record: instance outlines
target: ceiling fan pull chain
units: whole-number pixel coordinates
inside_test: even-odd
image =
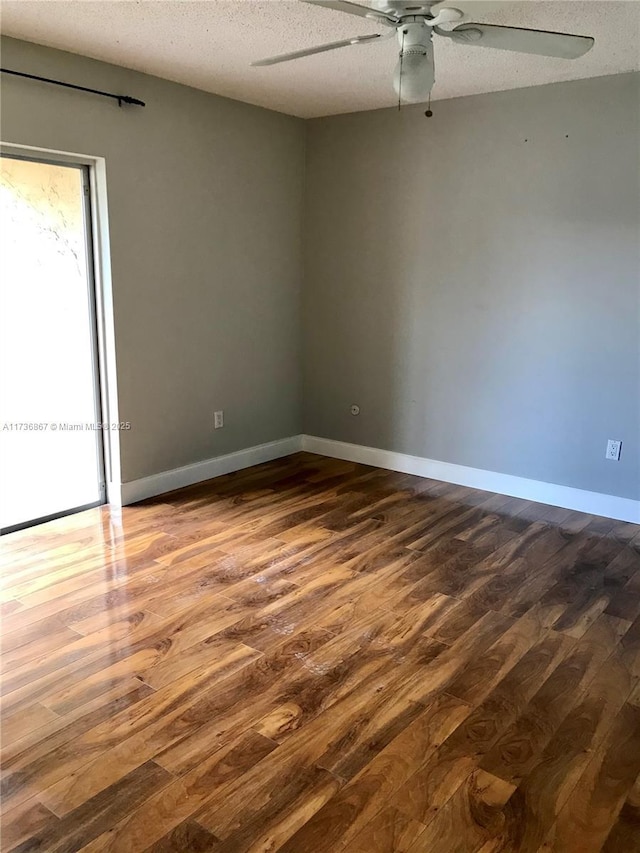
[[[401,103],[402,81],[402,73],[404,53],[405,44],[406,30],[403,30],[402,35],[402,41],[400,57],[400,71],[399,75],[398,96],[398,111],[402,110],[401,109]]]

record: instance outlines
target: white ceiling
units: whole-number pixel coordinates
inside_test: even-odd
[[[249,63],[258,59],[356,35],[383,31],[369,20],[290,0],[91,0],[1,0],[3,34],[77,53],[297,116],[312,117],[391,106],[397,101],[390,84],[398,50],[394,40],[348,48],[270,67],[252,68]],[[546,0],[522,2],[486,2],[482,0],[449,0],[447,4],[465,10],[465,19],[595,36],[595,46],[585,57],[570,61],[460,45],[441,38],[436,40],[436,82],[433,100],[640,69],[640,2],[636,0]]]

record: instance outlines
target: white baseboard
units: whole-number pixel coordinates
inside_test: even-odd
[[[297,435],[287,438],[255,446],[249,448],[122,484],[121,489],[121,505],[126,505],[203,481],[292,454],[301,450],[301,436]]]
[[[411,474],[533,501],[624,521],[640,523],[640,501],[539,481],[453,464],[386,450],[352,444],[303,434],[301,442],[302,449],[309,452],[395,471]]]
[[[619,520],[640,523],[640,501],[453,464],[386,450],[353,444],[307,435],[297,435],[246,449],[123,484],[120,488],[121,504],[125,505],[281,457],[303,450],[321,455],[429,478]]]

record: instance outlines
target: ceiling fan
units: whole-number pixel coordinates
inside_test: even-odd
[[[457,22],[465,15],[460,10],[446,6],[435,10],[444,0],[371,0],[374,6],[366,6],[346,0],[301,0],[312,5],[320,6],[369,19],[389,29],[388,33],[363,35],[254,62],[252,66],[267,66],[344,47],[379,41],[396,36],[400,50],[393,82],[399,101],[414,103],[426,101],[435,81],[433,42],[433,34],[464,45],[493,48],[567,59],[575,59],[585,54],[595,44],[592,37],[538,30],[478,23],[463,23],[450,29],[443,29],[441,25]]]

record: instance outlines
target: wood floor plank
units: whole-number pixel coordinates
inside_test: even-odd
[[[627,795],[640,771],[640,708],[627,704],[620,710],[606,738],[595,752],[559,814],[547,838],[543,849],[560,853],[590,853],[601,849],[624,802]]]
[[[73,593],[46,601],[12,615],[5,621],[3,629],[10,632],[15,631],[21,636],[41,635],[46,619],[54,616],[59,624],[69,627],[90,617],[102,616],[103,623],[100,627],[111,623],[113,610],[118,607],[124,615],[143,609],[151,609],[146,605],[165,596],[179,593],[186,587],[202,582],[202,568],[182,569],[166,569],[161,564],[145,563],[147,571],[129,580],[125,579],[114,586],[108,578],[89,587],[79,589]],[[219,554],[217,559],[224,559]]]
[[[158,690],[140,703],[128,714],[121,714],[89,731],[76,742],[74,751],[55,756],[40,773],[49,783],[39,796],[59,813],[67,811],[114,782],[122,773],[133,769],[150,757],[172,772],[186,772],[226,742],[246,729],[280,686],[276,679],[284,670],[303,671],[300,664],[295,668],[298,653],[326,640],[326,632],[318,632],[318,636],[309,639],[304,634],[285,639],[281,647],[265,658],[257,651],[241,645],[234,646],[227,657],[218,655],[209,663]],[[261,698],[261,706],[256,693],[272,684],[272,691]],[[244,667],[251,672],[240,673]]]
[[[539,560],[532,559],[531,555],[521,556],[526,569],[522,571],[522,563],[516,572],[517,582],[512,584],[498,603],[488,600],[487,604],[513,616],[519,616],[538,604],[551,588],[555,586],[561,578],[571,574],[575,566],[580,563],[583,553],[591,548],[594,543],[593,537],[585,533],[569,536],[562,546],[545,559]],[[499,577],[489,578],[486,588],[490,590],[501,582]],[[507,574],[511,574],[511,570],[507,567]]]
[[[43,657],[12,671],[5,678],[2,706],[5,712],[15,713],[19,709],[36,701],[63,713],[86,702],[94,695],[113,685],[115,680],[134,674],[143,674],[158,665],[183,654],[186,649],[241,619],[248,613],[247,609],[223,597],[216,597],[215,600],[201,601],[187,613],[163,620],[156,616],[148,617],[145,611],[117,621],[109,627],[77,639],[51,655]]]
[[[34,837],[38,837],[40,833],[46,830],[50,831],[56,825],[56,819],[52,812],[47,809],[35,796],[4,812],[2,819],[1,836],[2,849],[7,851],[12,850],[20,844]]]
[[[155,557],[175,548],[177,543],[175,537],[163,533],[158,538],[160,542],[145,542],[146,547],[138,553],[131,556],[124,549],[116,552],[99,550],[96,556],[90,555],[88,560],[82,560],[79,568],[85,568],[74,581],[72,590],[62,589],[59,596],[55,585],[51,588],[18,597],[25,607],[20,613],[9,617],[7,627],[10,631],[15,626],[36,621],[46,616],[67,609],[70,603],[85,601],[94,593],[107,587],[113,589],[132,584],[135,577],[142,585],[145,578],[157,565]],[[97,563],[101,567],[93,571],[89,570],[91,565]]]
[[[0,663],[4,674],[40,657],[47,656],[57,649],[68,647],[72,643],[78,640],[78,632],[64,626],[59,630],[12,649],[3,650]]]
[[[142,635],[150,625],[159,622],[159,618],[145,611],[139,611],[121,620],[115,622],[102,632],[98,632],[90,638],[74,631],[72,638],[66,640],[64,644],[53,643],[46,651],[41,651],[46,645],[46,639],[18,648],[12,656],[16,664],[3,677],[4,690],[7,695],[27,685],[33,684],[54,674],[60,678],[74,663],[82,658],[98,661],[97,668],[101,668],[101,654],[104,658],[106,648],[117,647],[119,640],[127,649],[131,638]],[[47,684],[55,684],[57,679],[49,678]],[[29,655],[29,650],[33,650],[33,655]]]
[[[640,677],[640,615],[633,622],[626,633],[620,638],[620,658],[634,676]]]
[[[249,730],[237,740],[213,753],[196,768],[180,778],[174,778],[167,786],[148,798],[136,809],[97,838],[83,849],[84,853],[115,853],[126,850],[143,850],[174,832],[174,842],[181,832],[180,828],[214,794],[217,788],[239,777],[277,747],[276,743]]]
[[[545,635],[545,629],[535,615],[527,614],[506,630],[502,634],[478,659],[470,661],[447,687],[449,693],[473,705],[479,705],[494,687],[498,685],[509,671],[531,647]]]
[[[640,775],[634,785],[623,805],[608,835],[602,848],[603,853],[618,853],[623,850],[627,853],[638,853],[640,849]]]
[[[55,715],[49,723],[15,739],[9,739],[3,746],[2,757],[5,773],[21,762],[21,758],[26,761],[34,759],[38,755],[80,735],[106,719],[110,719],[120,710],[151,694],[153,690],[133,677],[105,694],[96,698],[65,716]]]
[[[376,678],[352,691],[288,739],[275,751],[235,783],[217,792],[206,807],[195,818],[217,836],[225,841],[241,827],[249,824],[258,828],[261,822],[268,824],[272,818],[270,806],[273,792],[283,785],[289,785],[294,792],[302,784],[323,791],[336,791],[344,784],[343,780],[317,765],[321,758],[330,754],[332,746],[350,732],[359,730],[373,699],[380,701],[380,693],[385,691],[387,700],[395,683],[393,676],[387,672],[386,682]],[[319,794],[311,798],[316,810],[320,808],[323,795]]]
[[[464,487],[300,452],[122,509],[99,508],[4,537],[2,591],[3,850],[107,853],[497,853],[625,853],[640,849],[640,743],[640,527]]]
[[[225,823],[222,848],[229,853],[244,853],[249,850],[279,850],[284,848],[290,838],[309,821],[324,804],[331,801],[345,784],[329,772],[316,766],[299,767],[294,772],[281,775],[268,793],[256,792],[251,809],[244,809],[234,821]]]
[[[223,848],[220,842],[210,833],[193,821],[185,821],[151,846],[144,848],[144,853],[188,853],[217,853],[223,853]]]
[[[500,829],[500,839],[513,844],[517,840],[517,849],[525,853],[537,851],[543,846],[547,837],[592,758],[606,739],[630,692],[632,683],[625,668],[618,663],[606,661],[594,679],[590,690],[576,708],[565,719],[549,742],[536,764],[522,780],[504,808],[505,823]]]
[[[14,853],[46,850],[50,853],[70,853],[75,850],[79,850],[119,819],[122,815],[142,802],[159,789],[170,783],[172,776],[152,762],[147,762],[123,778],[111,788],[88,800],[63,819],[54,818],[48,823],[39,827],[38,832],[14,848]]]
[[[131,678],[112,691],[99,697],[71,714],[36,730],[33,735],[10,744],[3,751],[3,776],[0,788],[2,810],[11,808],[47,787],[66,773],[66,762],[84,764],[88,759],[83,754],[81,740],[85,732],[97,729],[106,722],[107,726],[121,714],[127,715],[135,706],[149,698],[153,693],[152,689]]]
[[[60,615],[55,615],[21,626],[17,626],[11,631],[3,618],[1,650],[4,655],[21,648],[28,647],[49,636],[65,634],[67,638],[72,640],[76,639],[73,630],[66,625]],[[29,647],[23,652],[29,655]]]
[[[2,745],[13,743],[48,724],[57,722],[60,718],[58,714],[38,703],[34,704],[23,711],[3,717],[1,725]]]
[[[331,853],[353,840],[388,804],[391,796],[402,784],[433,752],[449,733],[455,729],[469,713],[470,708],[458,700],[444,694],[425,709],[424,713],[402,732],[332,799],[314,814],[312,818],[291,837],[282,848],[282,853],[297,853],[302,850],[313,850],[319,853]]]
[[[551,635],[544,638],[522,658],[484,700],[418,770],[408,778],[392,799],[392,804],[409,816],[427,825],[478,765],[482,766],[482,759],[491,749],[504,730],[526,705],[540,683],[552,675],[564,653],[563,642],[558,636]]]
[[[18,584],[14,580],[9,587],[14,597],[22,601],[26,607],[32,607],[59,597],[68,596],[82,587],[89,587],[96,583],[103,584],[107,575],[111,583],[128,579],[140,570],[153,563],[159,556],[174,549],[178,543],[176,537],[160,532],[153,534],[146,532],[140,538],[139,543],[134,539],[126,539],[122,546],[114,551],[103,544],[89,550],[74,554],[72,561],[62,560],[56,564],[53,557],[50,570],[44,573],[39,566],[35,576],[29,579],[23,578]],[[98,563],[99,568],[90,568]]]
[[[536,766],[543,751],[558,729],[580,700],[601,666],[605,664],[613,647],[602,644],[595,647],[588,643],[577,644],[531,699],[528,705],[483,758],[480,765],[485,770],[513,784],[523,778]],[[633,682],[629,681],[629,692]]]
[[[155,713],[153,720],[148,722],[145,716],[138,716],[136,727],[130,720],[123,719],[119,728],[115,724],[113,730],[104,725],[88,732],[76,745],[75,751],[64,754],[65,761],[58,760],[54,763],[49,761],[49,774],[46,778],[50,784],[39,794],[41,800],[52,807],[56,812],[65,813],[113,782],[124,772],[135,769],[142,761],[159,752],[166,746],[180,738],[181,734],[179,721],[186,709],[179,707],[177,715]],[[256,659],[257,653],[248,647],[234,646],[223,657],[216,660],[216,667],[208,665],[207,673],[210,677],[236,671]],[[147,701],[143,700],[136,710],[141,711],[144,707],[155,704],[157,693],[153,693]],[[175,694],[164,697],[167,705],[158,705],[164,710],[169,710],[175,703]],[[118,742],[117,731],[122,732],[122,740]],[[90,760],[97,752],[98,758]]]
[[[505,820],[502,809],[514,791],[514,787],[500,779],[482,770],[475,770],[470,774],[429,822],[425,830],[410,849],[408,853],[421,853],[425,851],[432,853],[466,853],[479,850],[500,834]]]
[[[392,807],[386,807],[357,835],[354,841],[345,848],[345,853],[408,853],[415,841],[421,836],[425,829],[424,825],[408,817]],[[425,850],[420,842],[418,850]]]

